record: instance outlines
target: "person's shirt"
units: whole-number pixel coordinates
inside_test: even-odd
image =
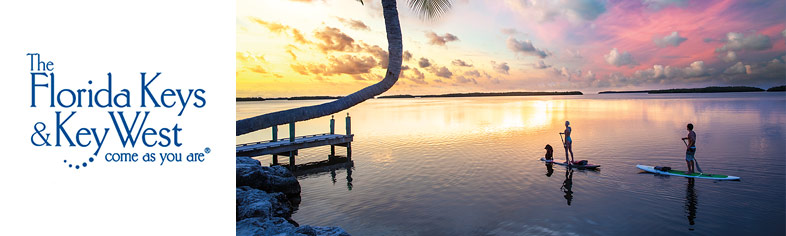
[[[693,130],[689,131],[688,137],[691,143],[688,144],[691,144],[691,147],[695,147],[696,139],[696,134]]]
[[[565,131],[566,136],[570,136],[572,129],[572,127],[567,127]]]

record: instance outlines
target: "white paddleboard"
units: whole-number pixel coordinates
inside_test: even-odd
[[[704,173],[695,173],[689,174],[685,171],[680,170],[676,170],[662,171],[658,170],[653,166],[641,165],[637,165],[637,168],[648,172],[665,175],[678,176],[689,178],[711,179],[718,180],[739,180],[741,177],[714,174]]]
[[[558,165],[567,166],[572,167],[570,168],[589,169],[594,169],[600,167],[600,165],[593,164],[581,165],[577,165],[575,164],[569,165],[565,162],[559,162],[552,160],[547,160],[544,158],[539,159],[547,163],[553,163]]]

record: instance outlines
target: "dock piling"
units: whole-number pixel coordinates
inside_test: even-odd
[[[351,116],[350,118],[349,113],[347,113],[346,122],[346,135],[351,135]]]
[[[346,134],[347,136],[351,136],[351,118],[349,115],[349,113],[347,113],[346,122]],[[351,161],[351,142],[349,143],[347,143],[347,161]]]
[[[289,123],[289,140],[290,142],[294,142],[295,138],[295,124],[296,123],[293,122]]]
[[[335,120],[333,115],[331,115],[330,124],[330,134],[335,134]],[[335,158],[335,145],[330,145],[331,151],[329,158],[329,160],[331,160]]]
[[[272,127],[272,141],[275,142],[278,140],[278,129],[276,125],[275,125],[273,126]],[[278,155],[274,154],[273,153],[272,162],[273,160],[273,165],[278,165]]]
[[[330,134],[334,134],[335,132],[335,121],[334,116],[331,115],[330,124]]]
[[[289,137],[289,142],[295,142],[295,122],[291,122],[290,124],[289,122],[289,127],[290,135],[289,133],[290,139]],[[295,152],[297,151],[290,151],[289,154],[289,165],[292,170],[295,166]]]

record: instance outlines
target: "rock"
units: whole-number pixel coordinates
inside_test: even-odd
[[[288,200],[283,193],[269,193],[246,186],[236,188],[236,220],[239,221],[248,218],[258,217],[269,218],[275,217],[290,218],[292,211],[292,209]]]
[[[250,187],[267,191],[269,190],[269,187],[264,186],[269,182],[268,175],[263,174],[261,165],[259,161],[248,157],[236,157],[236,187],[245,186],[250,186]]]
[[[312,227],[307,225],[303,226],[301,226],[296,228],[295,231],[295,233],[303,234],[304,235],[308,235],[312,236],[317,234],[316,230]]]
[[[236,187],[247,186],[265,191],[266,192],[282,192],[292,199],[299,199],[301,189],[299,183],[294,175],[287,168],[280,166],[265,167],[261,165],[259,161],[248,157],[236,157]]]
[[[270,167],[262,167],[262,173],[268,173],[268,180],[267,184],[273,192],[282,192],[288,196],[295,196],[299,197],[301,190],[299,183],[296,178],[288,168],[281,166],[274,166]]]
[[[288,235],[294,235],[295,227],[288,222],[284,219],[279,217],[270,218],[266,219],[261,217],[257,217],[253,218],[247,218],[236,222],[236,236],[242,236],[275,235],[279,234]]]
[[[318,226],[314,227],[306,225],[305,226],[301,226],[297,228],[296,232],[306,235],[323,236],[349,236],[351,235],[340,227],[326,227]]]
[[[278,217],[267,219],[260,217],[255,217],[253,218],[247,218],[237,222],[236,225],[236,235],[241,236],[283,235],[292,236],[347,236],[351,235],[339,227],[320,227],[304,226],[296,227],[285,220],[285,219]]]
[[[314,227],[306,225],[300,226],[290,218],[293,211],[300,202],[300,186],[295,176],[286,168],[282,166],[265,167],[257,160],[247,157],[236,157],[236,235],[260,235],[323,236],[348,236],[349,234],[340,227]]]

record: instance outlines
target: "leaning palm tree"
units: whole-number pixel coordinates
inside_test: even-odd
[[[269,127],[317,118],[340,112],[385,92],[395,84],[399,77],[401,70],[403,48],[401,31],[396,3],[396,0],[381,0],[383,9],[388,44],[388,67],[383,80],[377,83],[334,101],[312,106],[302,107],[265,114],[241,120],[236,121],[236,135],[241,135]],[[444,13],[452,7],[451,0],[408,0],[408,5],[422,18],[432,19]],[[362,4],[363,0],[357,0]]]

